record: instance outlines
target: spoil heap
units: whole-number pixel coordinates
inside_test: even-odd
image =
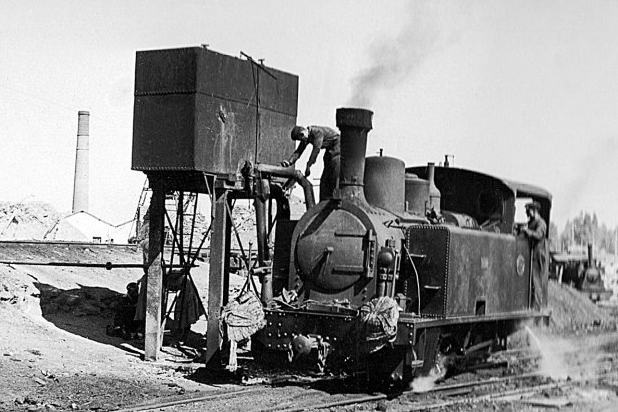
[[[52,206],[44,202],[28,202],[22,203],[0,202],[0,240],[12,240],[16,239],[27,240],[40,240],[44,239],[47,232],[61,217]]]
[[[556,332],[566,332],[582,330],[586,330],[594,328],[609,329],[614,329],[616,324],[616,319],[612,314],[612,309],[599,306],[593,303],[589,298],[570,286],[558,283],[554,281],[550,281],[548,287],[548,308],[552,311],[550,323],[550,329]]]
[[[253,242],[255,250],[256,232],[255,228],[256,224],[254,209],[252,203],[246,200],[240,200],[236,202],[233,212],[234,225],[244,248],[247,248],[249,242]],[[231,249],[236,249],[240,248],[234,229],[232,229]]]

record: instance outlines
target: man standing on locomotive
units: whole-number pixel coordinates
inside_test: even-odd
[[[532,248],[532,262],[531,271],[533,290],[534,308],[539,310],[547,306],[548,261],[548,250],[546,237],[547,231],[547,224],[540,215],[541,206],[538,201],[534,201],[525,205],[528,222],[527,227],[522,227],[521,232],[530,240]]]
[[[282,166],[287,167],[294,164],[300,157],[309,143],[313,148],[305,169],[305,177],[310,176],[310,168],[314,164],[321,149],[325,149],[323,160],[324,162],[324,169],[320,181],[320,190],[319,197],[320,201],[327,199],[331,197],[334,189],[338,186],[340,162],[340,136],[338,132],[330,127],[320,126],[311,126],[307,127],[299,126],[295,126],[291,132],[291,139],[300,143],[289,159],[281,162]]]

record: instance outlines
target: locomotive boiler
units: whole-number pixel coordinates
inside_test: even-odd
[[[367,136],[371,129],[372,111],[344,108],[336,111],[336,122],[341,134],[341,167],[338,187],[331,198],[308,210],[298,221],[278,222],[286,230],[278,230],[275,239],[275,256],[285,254],[289,259],[275,259],[273,270],[273,296],[297,296],[297,301],[271,305],[266,311],[267,326],[254,336],[252,344],[257,359],[278,352],[292,362],[315,364],[319,369],[330,368],[366,374],[369,379],[388,377],[393,380],[408,380],[435,367],[439,353],[464,360],[506,345],[507,336],[524,320],[542,316],[541,308],[531,307],[530,246],[526,237],[514,235],[515,202],[518,198],[533,199],[542,203],[544,219],[549,220],[551,197],[545,190],[529,185],[512,182],[469,170],[432,165],[406,168],[401,160],[383,156],[365,158]]]

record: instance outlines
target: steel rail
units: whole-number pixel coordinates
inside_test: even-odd
[[[481,381],[475,381],[446,385],[439,385],[424,391],[416,391],[412,390],[411,392],[419,394],[426,393],[432,393],[464,388],[471,387],[488,385],[492,384],[509,382],[537,377],[545,377],[546,374],[539,372],[529,372],[523,374],[501,377],[494,377]],[[594,357],[597,362],[605,360],[613,360],[616,355],[612,354],[600,354]],[[571,369],[567,369],[566,372],[572,373],[576,373],[581,371],[585,371],[585,368],[575,368]],[[522,360],[538,359],[541,357],[529,358],[527,357]]]
[[[552,383],[525,388],[520,388],[497,393],[480,395],[445,401],[414,404],[407,406],[407,411],[420,411],[448,407],[455,405],[468,403],[471,404],[490,400],[499,401],[517,395],[530,395],[543,390],[552,389],[566,386],[571,386],[576,383],[601,380],[610,377],[618,377],[618,372],[610,372],[612,373],[601,374],[592,376],[566,380],[562,379]]]
[[[338,401],[333,401],[321,404],[317,404],[306,406],[283,409],[280,409],[277,407],[265,409],[258,409],[253,412],[300,412],[312,409],[327,409],[333,407],[352,405],[387,399],[389,397],[385,394],[379,394],[381,395],[368,396],[346,399]]]
[[[576,378],[561,379],[554,382],[528,387],[502,391],[494,393],[463,397],[456,399],[427,402],[406,405],[409,411],[429,410],[467,403],[471,404],[488,400],[498,401],[519,395],[533,394],[543,390],[556,388],[588,381],[596,381],[608,378],[618,377],[618,372],[608,372],[595,375]],[[265,408],[249,409],[250,412],[299,412],[317,409],[325,409],[386,400],[394,396],[381,393],[374,395],[355,396],[347,399],[342,399],[320,403],[309,404],[302,406],[290,406],[290,402],[273,407]],[[256,388],[217,392],[195,397],[137,405],[124,409],[117,410],[117,412],[136,411],[147,411],[214,400],[221,397],[241,395],[268,390],[272,388],[260,386]],[[531,372],[523,374],[489,379],[481,381],[460,383],[448,385],[437,386],[426,391],[416,391],[412,389],[401,392],[398,396],[406,394],[419,394],[444,392],[471,387],[479,387],[545,376],[540,372]],[[579,372],[585,372],[586,368],[574,368],[567,371],[571,376]],[[597,356],[597,359],[614,359],[615,354],[602,354]],[[512,352],[520,352],[518,349]]]
[[[156,403],[146,403],[135,405],[126,408],[114,410],[117,412],[146,411],[157,410],[163,408],[212,400],[224,396],[244,394],[261,391],[268,389],[264,387],[258,388],[251,388],[238,390],[216,391],[216,393],[209,393],[204,395],[188,398],[172,400]]]
[[[306,406],[289,408],[283,409],[276,407],[265,409],[258,409],[254,412],[301,412],[313,409],[325,409],[333,407],[364,403],[388,399],[389,396],[385,394],[378,394],[380,395],[364,396],[325,403]],[[409,393],[416,393],[416,394],[437,392],[468,387],[481,386],[503,382],[503,381],[525,379],[541,375],[537,373],[529,373],[531,374],[518,375],[513,377],[497,378],[499,379],[493,378],[485,381],[456,384],[439,387],[436,387],[426,391],[418,392],[411,390],[404,391],[402,394]]]
[[[474,387],[494,384],[499,383],[511,382],[521,380],[523,380],[535,377],[545,376],[539,372],[532,372],[523,374],[497,378],[493,377],[489,379],[481,381],[473,381],[447,385],[437,386],[424,391],[418,391],[412,390],[404,392],[409,393],[419,394],[440,392],[470,387]]]
[[[543,390],[556,388],[581,382],[600,380],[609,377],[618,377],[618,372],[613,372],[589,377],[585,377],[567,380],[560,380],[556,382],[525,388],[520,388],[492,394],[487,394],[446,401],[419,403],[421,404],[412,404],[406,407],[408,411],[418,411],[434,409],[466,403],[475,403],[487,400],[498,400],[512,396],[528,394],[533,394]],[[310,410],[327,409],[333,407],[350,405],[377,401],[388,399],[389,396],[385,394],[361,397],[323,403],[290,408],[281,408],[277,407],[265,409],[258,409],[253,412],[301,412]],[[485,381],[461,384],[449,385],[449,387],[443,387],[433,392],[444,390],[462,388],[469,386],[481,386],[498,383],[510,379],[515,380],[527,378],[543,375],[537,373],[530,373],[513,377],[507,377],[504,379],[492,379]],[[404,391],[402,394],[414,392],[412,391]],[[427,391],[423,393],[428,393],[433,391]]]
[[[556,388],[583,382],[599,380],[618,377],[618,372],[611,372],[602,374],[566,380],[562,379],[551,383],[524,388],[502,391],[498,393],[470,396],[458,399],[428,402],[406,405],[407,411],[416,411],[429,410],[467,403],[471,404],[488,400],[499,401],[513,396],[533,394],[543,390]],[[155,403],[146,403],[115,410],[115,412],[144,411],[151,411],[170,407],[214,400],[221,397],[240,395],[269,390],[272,388],[260,386],[259,388],[219,391],[189,398],[171,400]],[[267,408],[250,409],[249,412],[298,412],[359,404],[389,399],[389,395],[381,393],[376,395],[361,396],[338,400],[295,407],[278,406]],[[474,386],[481,386],[533,377],[542,375],[537,372],[502,378],[493,378],[484,381],[464,383],[439,387],[421,393],[437,392]],[[420,393],[410,390],[402,392],[399,396],[408,393]]]

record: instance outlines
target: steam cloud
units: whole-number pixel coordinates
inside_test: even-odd
[[[457,22],[461,21],[462,13],[453,3],[441,2],[416,2],[411,2],[407,11],[408,15],[407,21],[401,31],[392,38],[383,39],[371,45],[369,65],[352,79],[352,94],[350,100],[351,105],[359,107],[370,107],[379,91],[385,89],[391,89],[413,75],[422,63],[431,55],[443,49],[454,41],[458,37]]]
[[[567,215],[570,216],[577,212],[581,200],[581,196],[588,194],[587,189],[594,186],[594,184],[606,174],[608,170],[616,170],[610,166],[615,164],[614,161],[618,155],[618,144],[615,137],[608,137],[604,139],[599,140],[597,144],[589,146],[589,151],[574,168],[579,171],[575,177],[565,185],[564,193],[568,193],[570,197],[568,202]]]
[[[410,389],[415,393],[420,393],[427,392],[431,390],[437,385],[437,381],[441,379],[445,376],[447,372],[447,368],[445,364],[445,358],[439,358],[434,366],[430,372],[428,376],[416,377],[410,384]]]
[[[600,347],[598,346],[599,342],[592,344],[576,338],[569,339],[560,337],[546,333],[542,330],[525,326],[525,329],[529,337],[531,346],[540,351],[541,357],[538,367],[539,372],[545,376],[555,379],[565,379],[568,377],[590,377],[595,376],[599,367],[599,362],[602,358],[604,354]]]

